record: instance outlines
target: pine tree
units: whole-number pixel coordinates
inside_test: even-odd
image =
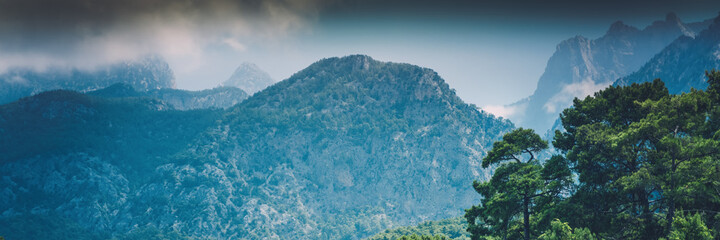
[[[482,164],[485,169],[493,165],[498,165],[490,181],[486,182],[475,181],[473,185],[477,192],[483,196],[482,204],[466,210],[466,215],[469,225],[468,229],[475,240],[486,234],[493,233],[507,239],[511,223],[518,215],[522,214],[522,221],[523,239],[530,240],[531,230],[530,219],[536,198],[560,194],[565,186],[571,181],[570,172],[561,157],[557,156],[546,162],[544,166],[540,160],[536,158],[537,154],[548,147],[547,142],[543,140],[531,129],[520,128],[504,135],[502,140],[494,143],[493,148],[483,160]],[[544,168],[551,168],[558,171],[543,171]]]

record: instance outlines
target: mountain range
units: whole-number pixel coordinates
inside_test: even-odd
[[[174,75],[168,64],[162,58],[155,56],[149,56],[137,60],[96,67],[95,69],[83,69],[59,67],[53,67],[40,71],[32,69],[17,68],[11,69],[0,75],[0,104],[12,102],[24,97],[46,91],[60,89],[73,90],[83,92],[101,89],[117,83],[127,84],[140,91],[175,87]]]
[[[407,233],[441,233],[445,228],[458,238],[468,237],[461,229],[463,210],[480,202],[480,196],[471,187],[473,180],[488,180],[493,170],[480,167],[482,159],[495,141],[515,127],[510,121],[498,118],[462,101],[434,70],[408,64],[377,61],[363,54],[321,60],[277,83],[253,64],[243,63],[221,87],[200,91],[173,90],[172,72],[162,59],[152,57],[138,62],[117,64],[94,71],[52,69],[44,72],[14,69],[0,77],[5,104],[0,109],[0,235],[10,239],[329,239],[392,238]],[[559,44],[532,96],[514,105],[521,114],[509,117],[523,125],[546,130],[574,97],[581,97],[611,84],[624,85],[662,78],[672,94],[707,87],[703,71],[720,67],[720,18],[686,25],[673,14],[641,30],[616,21],[603,37],[592,40],[579,36]],[[401,227],[421,223],[419,227]]]
[[[233,87],[218,87],[211,89],[196,91],[192,91],[166,88],[158,89],[153,89],[141,92],[136,90],[130,85],[123,83],[116,83],[106,88],[93,91],[86,93],[89,95],[112,98],[142,97],[156,99],[162,101],[171,107],[178,110],[204,109],[211,108],[228,108],[248,98],[248,94],[239,88]]]
[[[458,216],[467,207],[480,200],[469,184],[474,180],[487,179],[490,172],[479,165],[490,144],[514,127],[509,121],[496,118],[462,101],[448,85],[432,70],[407,64],[380,62],[362,54],[347,57],[324,59],[230,108],[178,111],[165,101],[145,96],[122,95],[122,85],[86,94],[64,90],[45,92],[0,107],[0,145],[6,153],[0,161],[1,184],[0,197],[0,233],[10,239],[43,238],[52,233],[75,239],[146,238],[150,235],[227,239],[356,239],[372,235],[387,228]],[[52,231],[40,231],[37,227],[53,225]]]
[[[713,24],[707,29],[692,37],[683,36],[674,41],[651,59],[637,71],[629,75],[615,81],[614,85],[629,85],[633,83],[637,83],[648,82],[658,78],[664,81],[671,94],[676,94],[684,92],[689,92],[691,88],[700,89],[706,89],[708,85],[706,81],[705,71],[713,69],[720,69],[720,17],[713,19]]]
[[[656,21],[642,30],[625,24],[619,21],[612,24],[604,36],[593,40],[582,36],[577,36],[561,42],[548,62],[545,70],[537,83],[537,87],[532,96],[505,107],[511,110],[512,114],[507,117],[519,126],[532,128],[539,132],[543,133],[550,129],[563,109],[570,106],[575,97],[584,97],[610,85],[618,79],[637,71],[657,54],[678,38],[685,39],[695,39],[698,34],[712,24],[714,20],[691,23],[683,23],[675,14],[671,13],[666,16],[665,20]]]
[[[56,66],[40,71],[32,69],[13,68],[0,75],[0,104],[8,103],[46,91],[62,89],[88,93],[92,95],[108,97],[138,97],[142,96],[162,100],[172,107],[179,110],[210,108],[227,108],[240,102],[252,94],[275,83],[268,74],[252,63],[242,63],[235,71],[232,76],[216,88],[198,91],[175,89],[174,75],[167,62],[159,56],[148,56],[140,59],[96,67],[92,69],[65,68]]]

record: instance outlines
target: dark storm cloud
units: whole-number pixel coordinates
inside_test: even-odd
[[[264,43],[268,41],[280,41],[289,34],[320,24],[349,20],[361,24],[373,24],[375,18],[403,19],[410,22],[419,19],[443,19],[460,23],[484,21],[501,26],[506,21],[511,21],[532,23],[541,20],[576,21],[590,21],[600,18],[606,25],[611,21],[635,17],[656,19],[670,11],[675,11],[681,16],[691,16],[694,12],[720,11],[720,0],[691,0],[623,1],[619,0],[593,1],[549,0],[544,1],[524,0],[459,0],[441,1],[419,0],[184,0],[128,0],[124,1],[98,0],[0,0],[0,71],[8,67],[27,65],[40,67],[53,64],[76,65],[90,65],[131,58],[146,54],[154,54],[199,59],[208,46],[222,45],[242,52],[253,43]]]
[[[427,19],[436,20],[459,19],[466,21],[491,21],[495,22],[510,21],[574,22],[591,23],[597,23],[618,20],[634,21],[632,20],[644,21],[661,17],[670,12],[674,12],[687,18],[707,17],[708,13],[715,14],[720,10],[720,1],[714,0],[609,0],[602,1],[574,0],[458,0],[441,1],[420,0],[349,0],[329,3],[321,17],[329,21],[335,20],[365,18],[370,17],[397,19]]]
[[[417,0],[349,0],[340,2],[331,2],[329,10],[333,16],[338,17],[352,15],[371,15],[375,14],[390,15],[443,16],[449,17],[454,16],[466,17],[470,16],[481,17],[485,15],[502,15],[514,18],[553,18],[574,19],[603,18],[607,16],[619,16],[638,15],[644,17],[662,12],[672,11],[681,12],[706,11],[711,8],[714,12],[720,11],[720,1],[712,0],[606,0],[599,1],[581,0],[453,0],[446,1]]]
[[[56,62],[64,62],[68,64],[85,64],[129,58],[145,54],[177,55],[188,54],[199,54],[207,44],[224,44],[242,51],[245,41],[260,41],[266,38],[273,38],[304,27],[315,18],[319,4],[312,0],[293,1],[277,0],[248,0],[242,1],[220,0],[190,0],[184,1],[162,0],[135,0],[121,1],[99,0],[0,0],[0,68],[22,64],[41,65]]]

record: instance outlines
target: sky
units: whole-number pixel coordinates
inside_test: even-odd
[[[481,106],[510,104],[532,94],[549,58],[560,41],[579,35],[594,38],[602,36],[612,23],[619,20],[642,29],[673,11],[686,23],[717,17],[720,7],[720,0],[649,0],[633,1],[607,0],[603,1],[573,0],[452,0],[440,1],[418,0],[200,0],[131,0],[121,1],[99,0],[0,0],[0,72],[15,67],[31,67],[41,71],[51,66],[64,66],[85,69],[153,54],[165,58],[175,73],[177,88],[195,90],[215,87],[229,77],[242,62],[253,62],[279,81],[323,58],[356,54],[365,54],[382,61],[403,62],[430,68],[438,72],[464,101]]]

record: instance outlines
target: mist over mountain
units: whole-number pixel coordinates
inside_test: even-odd
[[[170,235],[225,239],[356,239],[374,234],[386,228],[457,216],[480,199],[470,186],[472,180],[487,179],[490,173],[479,165],[492,142],[514,127],[510,122],[498,119],[463,102],[433,70],[406,64],[379,62],[366,55],[324,59],[228,109],[178,111],[164,101],[136,95],[92,96],[70,91],[50,91],[0,107],[0,141],[6,154],[0,163],[3,184],[0,190],[0,230],[8,238],[40,238],[37,222],[52,224],[54,233],[72,232],[74,238],[98,238],[136,236],[154,233]]]
[[[150,56],[134,61],[126,61],[101,67],[91,70],[85,70],[73,68],[53,67],[40,71],[32,69],[14,68],[0,75],[0,104],[12,102],[26,96],[30,96],[45,91],[59,89],[73,90],[82,92],[95,90],[107,87],[117,83],[125,83],[140,91],[165,88],[175,88],[174,75],[168,64],[162,58],[155,56]]]
[[[260,69],[258,66],[252,63],[245,62],[238,66],[235,70],[231,76],[225,81],[220,86],[225,86],[236,87],[241,89],[251,95],[266,88],[276,82],[269,76],[269,74]]]
[[[707,21],[685,24],[674,14],[669,13],[665,20],[655,21],[649,26],[641,30],[618,21],[612,24],[604,36],[597,39],[589,39],[582,36],[577,36],[564,41],[558,45],[556,51],[548,61],[545,71],[538,81],[536,91],[527,98],[506,107],[514,112],[507,117],[518,125],[532,128],[539,132],[544,132],[552,126],[561,110],[571,105],[573,98],[586,96],[610,85],[616,80],[636,71],[669,44],[679,37],[693,39],[700,32],[708,27],[712,21]]]
[[[629,85],[633,83],[639,83],[652,81],[658,78],[664,81],[670,93],[676,94],[684,92],[689,92],[691,88],[700,89],[706,89],[708,85],[704,72],[713,69],[720,69],[720,16],[713,20],[711,26],[694,37],[681,37],[677,39],[655,56],[637,71],[627,76],[617,80],[613,85]]]

